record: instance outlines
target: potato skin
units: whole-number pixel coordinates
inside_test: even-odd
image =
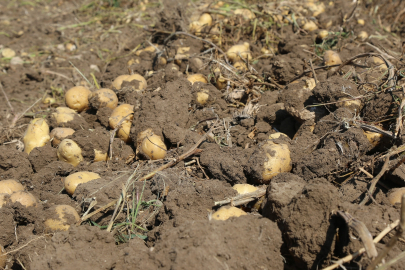
[[[50,218],[45,221],[44,224],[46,228],[52,231],[67,231],[73,223],[69,224],[66,215],[70,215],[73,216],[76,223],[80,221],[80,217],[74,208],[68,205],[57,205],[48,209],[48,211],[52,212],[54,218]]]
[[[85,87],[81,86],[77,86],[68,90],[65,95],[65,101],[67,106],[72,109],[78,112],[81,112],[89,108],[89,105],[88,98],[91,93],[91,91]]]
[[[49,127],[45,119],[39,118],[34,118],[30,123],[23,138],[24,146],[25,146],[24,151],[28,154],[36,147],[41,147],[45,145],[50,139],[49,132]]]
[[[247,215],[247,213],[240,209],[236,207],[233,207],[225,206],[223,207],[222,207],[214,213],[212,215],[212,219],[217,220],[226,220],[232,217],[238,217],[243,215]]]
[[[51,131],[50,136],[50,138],[53,139],[52,142],[52,146],[56,147],[60,144],[61,140],[62,140],[68,136],[72,135],[72,134],[76,131],[70,128],[55,128]]]
[[[15,192],[24,190],[24,188],[20,183],[15,180],[11,179],[7,179],[9,180],[4,180],[0,181],[0,194],[8,194],[10,195]]]
[[[117,135],[120,139],[127,143],[131,140],[129,136],[132,123],[133,115],[134,111],[133,110],[133,106],[129,104],[123,104],[114,109],[109,119],[109,124],[112,129],[115,129],[123,118],[126,117],[124,121],[122,121],[121,126],[118,130]]]
[[[147,87],[147,83],[144,77],[138,74],[135,74],[131,75],[121,75],[116,78],[113,82],[112,85],[115,89],[120,90],[122,87],[122,83],[125,81],[130,82],[134,80],[140,81],[139,82],[139,86],[137,89],[133,89],[136,90],[136,91],[145,89]]]
[[[81,149],[73,140],[69,139],[64,139],[59,145],[58,147],[57,154],[59,160],[69,163],[76,167],[82,160],[83,162],[83,157],[81,153]]]
[[[52,113],[52,116],[55,120],[57,124],[64,123],[74,120],[74,116],[77,115],[77,112],[70,108],[66,107],[58,107],[57,109],[56,107],[56,112]]]
[[[158,135],[153,134],[145,137],[142,142],[141,146],[141,150],[143,154],[147,157],[152,160],[163,159],[166,155],[167,150],[166,146],[162,140]]]
[[[26,207],[30,207],[32,206],[37,207],[38,203],[38,201],[31,193],[24,191],[17,191],[10,195],[10,201],[13,203],[19,202],[20,203],[24,206]]]
[[[96,173],[91,172],[87,171],[83,171],[75,173],[74,173],[66,177],[64,181],[65,190],[69,195],[73,195],[78,185],[84,183],[100,178],[100,177],[101,176]]]
[[[118,103],[118,98],[114,91],[110,89],[106,88],[102,88],[92,93],[89,97],[89,102],[92,107],[98,110],[103,107],[107,107],[114,110],[117,107]]]

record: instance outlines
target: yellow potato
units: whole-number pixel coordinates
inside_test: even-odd
[[[42,147],[50,140],[49,131],[49,127],[45,119],[39,118],[35,118],[30,122],[23,138],[24,146],[24,151],[28,154],[36,147]]]
[[[314,21],[310,20],[311,21],[306,22],[303,26],[302,28],[306,31],[313,31],[318,29],[318,27]]]
[[[354,99],[344,98],[340,98],[336,104],[337,107],[344,107],[352,110],[356,110],[358,113],[360,109],[362,104],[360,99]]]
[[[53,231],[67,231],[70,227],[72,225],[80,221],[80,217],[74,208],[68,205],[57,205],[48,209],[48,211],[52,213],[52,218],[47,219],[44,223],[45,227],[50,230]],[[70,219],[68,219],[68,218],[70,214]]]
[[[326,30],[320,30],[317,36],[317,38],[322,40],[326,38],[327,36],[328,38],[329,32]]]
[[[122,140],[125,142],[129,142],[130,140],[129,133],[130,135],[130,130],[132,123],[134,110],[133,112],[133,106],[129,104],[123,104],[114,109],[109,119],[109,124],[112,129],[115,129],[118,125],[122,119],[125,119],[121,122],[121,126],[118,130],[117,136]]]
[[[65,101],[67,106],[72,109],[78,112],[80,112],[88,109],[89,105],[88,98],[91,93],[91,91],[85,87],[81,86],[75,86],[67,91],[65,95]]]
[[[250,61],[252,58],[251,54],[250,53],[250,47],[249,43],[245,42],[245,43],[237,45],[235,45],[228,49],[228,50],[226,53],[227,57],[233,62],[236,62],[238,59],[239,61],[241,56],[242,58]]]
[[[147,157],[152,160],[162,159],[166,156],[167,148],[160,136],[153,134],[152,135],[146,136],[143,140],[141,146],[141,150],[143,154]]]
[[[234,207],[224,206],[219,209],[214,213],[212,215],[212,219],[217,220],[226,220],[232,217],[238,217],[244,215],[248,215],[244,211],[238,208]]]
[[[158,46],[158,44],[152,44],[155,46],[149,46],[141,50],[136,51],[135,55],[139,56],[142,52],[148,52],[152,53],[156,51],[156,49]]]
[[[216,88],[220,90],[225,88],[227,86],[227,82],[228,82],[221,74],[216,81]]]
[[[369,37],[368,33],[364,31],[362,31],[357,35],[359,36],[357,36],[359,40],[364,41]]]
[[[233,64],[233,65],[237,70],[242,72],[247,71],[247,67],[245,63],[241,61],[238,61]]]
[[[232,188],[238,192],[238,194],[244,194],[253,192],[257,190],[258,188],[252,185],[248,184],[235,184]]]
[[[247,20],[251,20],[256,18],[255,14],[250,10],[248,9],[236,9],[234,12],[235,15],[241,15]]]
[[[333,65],[342,64],[341,58],[337,52],[331,50],[327,50],[324,55],[324,59],[325,65]]]
[[[391,204],[394,205],[397,203],[401,203],[402,197],[405,193],[405,188],[403,187],[401,188],[397,188],[391,189],[389,193],[388,194],[388,198]]]
[[[209,99],[209,95],[208,91],[199,91],[201,92],[197,92],[197,96],[196,99],[197,103],[199,103],[201,105],[206,105]]]
[[[69,195],[73,195],[78,185],[81,184],[86,183],[93,180],[98,179],[101,177],[96,173],[91,172],[87,171],[80,171],[82,172],[77,172],[70,175],[65,178],[64,182],[64,186],[66,191]]]
[[[210,14],[206,13],[202,14],[198,20],[199,21],[194,21],[190,23],[189,28],[190,32],[199,34],[204,27],[207,26],[211,26],[212,24],[212,18]]]
[[[73,140],[69,139],[65,139],[60,142],[60,143],[57,150],[57,155],[59,160],[66,162],[74,166],[75,167],[82,161],[83,161],[82,151],[80,147]]]
[[[362,19],[358,19],[357,22],[359,25],[364,25],[365,23],[366,22]]]
[[[100,150],[94,149],[95,154],[94,161],[95,162],[103,161],[107,161],[108,160],[108,156],[107,153],[104,153]]]
[[[51,140],[52,138],[52,146],[56,147],[60,144],[61,140],[62,140],[68,136],[72,135],[72,134],[76,131],[70,128],[55,128],[51,131],[50,136]]]
[[[137,89],[133,89],[136,90],[136,91],[145,89],[147,87],[147,83],[145,79],[141,75],[137,74],[132,74],[134,75],[122,75],[118,77],[113,81],[112,85],[115,89],[120,90],[124,81],[130,82],[134,80],[135,80],[139,81],[139,85]]]
[[[382,71],[384,71],[388,69],[388,68],[385,62],[379,57],[377,57],[373,56],[372,59],[373,59],[373,63],[378,66],[378,68]]]
[[[111,90],[107,88],[102,88],[92,93],[89,97],[89,101],[94,108],[98,110],[98,109],[102,108],[107,107],[111,109],[115,109],[117,107],[118,103],[118,98],[114,91]]]
[[[19,202],[22,205],[26,207],[30,207],[32,206],[37,207],[38,203],[38,201],[31,193],[24,191],[17,191],[10,195],[10,201],[13,203]]]
[[[366,136],[370,143],[375,147],[379,144],[383,137],[383,135],[379,133],[367,131],[363,131],[363,132]]]
[[[77,112],[67,107],[58,107],[57,109],[56,107],[56,112],[52,113],[52,116],[53,118],[56,122],[58,124],[62,123],[66,123],[73,120],[75,116],[76,114],[77,116]]]
[[[263,165],[264,170],[262,174],[262,182],[266,184],[269,183],[270,179],[282,172],[290,172],[292,168],[291,161],[290,152],[289,148],[287,144],[276,144],[271,141],[262,146],[264,151],[267,158]]]
[[[196,82],[208,83],[208,82],[205,76],[201,74],[192,74],[194,75],[189,75],[187,78],[187,80],[191,82],[193,85]]]
[[[283,137],[289,139],[289,138],[286,134],[279,132],[275,132],[277,133],[270,134],[269,137],[270,140],[275,139],[279,139],[277,138]]]
[[[4,180],[0,181],[0,194],[8,194],[10,195],[15,192],[24,190],[24,188],[20,183],[15,180],[11,179],[7,179],[9,180]]]

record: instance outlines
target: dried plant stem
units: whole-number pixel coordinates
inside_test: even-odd
[[[323,269],[324,270],[332,270],[344,264],[345,263],[349,262],[357,257],[361,255],[366,251],[365,248],[361,248],[360,250],[341,259],[337,261],[332,265]],[[386,235],[397,226],[398,226],[400,221],[398,220],[396,220],[396,221],[386,227],[378,236],[374,238],[373,242],[376,243],[377,243]]]
[[[46,234],[33,239],[32,239],[25,244],[16,249],[9,251],[6,253],[1,255],[3,256],[8,255],[8,254],[16,252],[22,249],[27,246],[31,243],[47,236],[50,236],[54,234],[52,233],[48,233],[50,234]]]
[[[383,166],[378,175],[373,178],[371,182],[370,188],[369,189],[367,193],[366,191],[365,197],[359,205],[365,205],[369,200],[371,195],[373,194],[375,187],[377,183],[384,174],[388,169],[389,162],[390,156],[387,156]]]
[[[260,188],[253,192],[238,195],[234,197],[220,201],[214,203],[215,206],[221,206],[223,205],[230,204],[233,206],[243,205],[244,204],[254,200],[260,197],[265,195],[267,187],[266,186]]]
[[[2,90],[3,94],[5,97],[7,103],[10,108],[12,113],[14,114],[14,109],[9,100],[7,95],[6,94],[6,93],[0,81],[0,89]]]
[[[98,213],[114,205],[118,200],[117,198],[116,200],[114,200],[107,204],[103,206],[91,213],[81,218],[81,222],[80,220],[77,225],[79,225],[84,221],[88,219]]]

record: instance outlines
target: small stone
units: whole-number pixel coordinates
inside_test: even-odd
[[[93,64],[91,66],[90,64],[90,69],[94,70],[95,71],[100,72],[100,70],[98,66]]]
[[[13,57],[10,62],[10,65],[23,65],[24,62],[22,58],[21,60],[21,58],[17,56],[18,57]]]

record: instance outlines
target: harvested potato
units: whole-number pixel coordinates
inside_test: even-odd
[[[322,40],[326,38],[327,36],[328,38],[329,32],[326,30],[320,30],[317,36],[318,39]]]
[[[327,66],[333,65],[342,64],[341,58],[337,52],[331,50],[327,50],[324,55],[324,59],[325,65],[329,65]]]
[[[403,188],[395,188],[391,189],[389,193],[388,194],[388,198],[391,204],[394,205],[398,203],[401,203],[402,197],[405,193],[405,187],[401,187]]]
[[[189,75],[187,78],[187,80],[191,82],[193,85],[196,82],[201,82],[207,84],[208,82],[208,81],[204,75],[200,74],[192,74],[194,75]]]
[[[101,108],[107,107],[111,109],[115,109],[117,107],[118,103],[118,98],[114,91],[110,89],[106,88],[102,88],[92,93],[89,97],[89,102],[92,107],[98,110]]]
[[[366,136],[369,142],[375,147],[380,143],[383,138],[383,135],[379,133],[367,131],[363,131],[363,132]]]
[[[81,112],[88,109],[89,107],[89,103],[88,98],[91,94],[90,90],[83,86],[75,86],[67,91],[65,95],[65,102],[68,107],[78,112]]]
[[[247,20],[255,19],[256,17],[255,15],[251,10],[247,9],[236,9],[234,12],[235,15],[241,15]]]
[[[4,249],[4,247],[0,246],[0,269],[5,269],[7,261],[7,255],[5,255],[6,253]]]
[[[48,209],[48,212],[52,213],[51,214],[51,218],[48,218],[44,223],[45,227],[48,229],[52,231],[67,231],[70,227],[72,225],[80,221],[80,217],[74,208],[68,205],[57,205]]]
[[[125,142],[129,142],[130,140],[129,133],[130,135],[130,130],[132,123],[134,110],[133,112],[133,106],[129,104],[123,104],[114,109],[109,119],[109,124],[112,129],[115,129],[118,125],[121,122],[121,126],[118,130],[117,135],[119,138]],[[121,121],[123,119],[124,119],[122,122]]]
[[[44,103],[42,104],[51,104],[49,105],[56,103],[56,99],[55,98],[47,97],[45,98],[44,98],[42,102]]]
[[[228,50],[226,53],[227,57],[233,62],[240,60],[240,58],[251,61],[252,57],[250,53],[250,44],[247,42],[245,42],[245,43],[237,45],[235,45],[228,49]]]
[[[32,206],[37,207],[38,203],[37,199],[30,193],[25,191],[17,191],[10,195],[10,202],[14,203],[18,202],[22,205],[26,207],[30,207]]]
[[[57,147],[64,138],[71,135],[76,131],[70,128],[55,128],[51,131],[50,136],[50,137],[52,141],[52,146]]]
[[[217,220],[226,220],[232,217],[238,217],[243,215],[247,215],[247,213],[240,209],[235,207],[224,206],[219,209],[214,213],[212,215],[212,219]]]
[[[135,55],[140,56],[141,53],[146,52],[154,53],[155,52],[157,47],[158,47],[158,44],[153,44],[153,46],[149,46],[143,49],[136,51]]]
[[[200,34],[202,29],[206,26],[211,26],[212,24],[212,18],[210,14],[206,13],[205,13],[203,14],[202,14],[198,20],[199,21],[194,21],[190,23],[189,28],[190,32],[198,34]]]
[[[277,139],[281,137],[282,138],[289,139],[289,137],[285,134],[281,132],[275,132],[277,133],[270,134],[269,137],[270,140],[275,139]]]
[[[53,118],[56,122],[58,124],[62,123],[66,123],[73,120],[75,116],[76,114],[77,116],[77,112],[67,107],[58,107],[57,109],[56,107],[56,112],[52,113],[52,116]]]
[[[257,190],[258,188],[252,185],[248,184],[235,184],[232,188],[238,192],[238,194],[244,194],[253,192]]]
[[[357,22],[359,25],[364,25],[365,23],[366,22],[362,19],[358,19]]]
[[[3,57],[7,58],[11,58],[15,56],[16,55],[15,51],[9,48],[6,48],[2,50],[2,53]]]
[[[369,36],[367,32],[363,31],[362,31],[358,34],[357,38],[362,41],[365,41]]]
[[[103,161],[107,161],[108,160],[108,156],[107,153],[104,153],[100,150],[94,149],[95,154],[94,161],[95,162]]]
[[[247,71],[247,67],[245,63],[241,61],[238,61],[233,64],[233,65],[238,71],[242,72]]]
[[[24,151],[28,154],[36,147],[41,147],[45,145],[50,139],[49,132],[49,127],[45,119],[39,118],[35,118],[30,122],[23,138],[24,146]]]
[[[116,78],[113,82],[112,85],[115,89],[120,90],[124,81],[128,82],[137,81],[139,82],[138,86],[133,88],[135,91],[139,91],[144,89],[147,87],[147,83],[144,77],[138,74],[135,74],[131,75],[121,75]]]
[[[91,172],[87,171],[82,171],[80,172],[74,173],[66,177],[64,181],[64,186],[66,191],[69,195],[73,195],[76,189],[79,184],[86,183],[93,180],[98,179],[101,177],[96,173]]]
[[[0,208],[2,208],[2,206],[3,206],[7,203],[6,196],[10,196],[8,195],[10,194],[0,193]]]
[[[77,143],[70,139],[65,139],[60,142],[60,143],[57,150],[57,155],[59,160],[66,162],[74,166],[75,168],[83,159],[82,152],[81,148],[77,145]]]
[[[318,27],[314,21],[310,20],[308,21],[304,24],[302,28],[306,31],[313,31],[318,29]]]
[[[337,107],[344,107],[349,109],[350,110],[358,112],[360,111],[362,104],[360,99],[354,99],[344,98],[340,98],[336,104]]]
[[[216,81],[216,88],[220,90],[225,88],[227,85],[228,82],[221,74]]]
[[[197,92],[196,97],[196,102],[201,105],[202,105],[202,106],[207,104],[209,99],[209,94],[208,90],[203,90],[199,92]]]
[[[385,62],[379,57],[377,57],[373,56],[372,59],[374,64],[382,71],[384,71],[388,69],[388,68]]]
[[[7,179],[9,180],[4,180],[0,181],[0,194],[8,194],[10,195],[15,192],[24,190],[24,188],[20,183],[15,180],[11,179]]]
[[[141,145],[141,150],[144,155],[148,158],[152,160],[162,159],[166,156],[167,148],[163,141],[162,141],[161,137],[155,134],[151,133],[144,138]]]

